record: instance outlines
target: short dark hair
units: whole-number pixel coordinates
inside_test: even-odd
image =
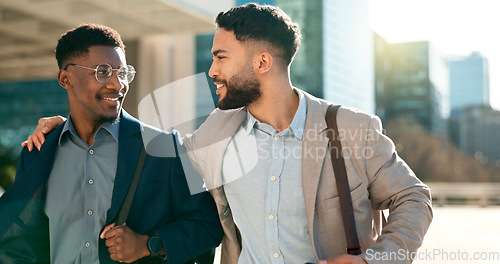
[[[82,24],[77,27],[70,30],[63,34],[59,40],[55,51],[56,59],[59,67],[61,70],[70,59],[84,55],[88,53],[90,47],[99,45],[119,47],[125,52],[125,47],[118,32],[113,29],[103,25],[95,24]]]
[[[281,58],[286,65],[289,65],[298,49],[301,39],[301,34],[298,24],[294,23],[288,15],[284,11],[277,7],[268,5],[261,5],[254,3],[250,3],[244,5],[232,8],[226,12],[220,12],[216,18],[215,22],[218,28],[222,28],[228,31],[233,31],[237,40],[242,41],[253,40],[260,41],[264,41],[270,44],[279,50]]]

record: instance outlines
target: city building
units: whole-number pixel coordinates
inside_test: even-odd
[[[449,116],[449,93],[448,68],[445,59],[431,43],[425,41],[419,42],[398,43],[390,44],[379,36],[375,34],[375,77],[377,112],[384,122],[393,119],[403,118],[417,121],[427,130],[439,133],[446,133],[445,119]]]
[[[476,52],[467,57],[455,58],[451,58],[449,61],[450,87],[450,106],[451,110],[461,107],[480,105],[490,105],[489,71],[488,60],[479,53]]]
[[[500,149],[497,142],[500,142],[500,133],[497,132],[500,130],[500,111],[495,110],[486,105],[479,105],[455,109],[453,114],[450,118],[450,139],[464,152],[474,157],[483,164],[490,163],[500,164]]]

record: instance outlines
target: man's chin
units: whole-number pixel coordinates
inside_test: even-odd
[[[236,104],[232,104],[229,102],[223,100],[219,100],[219,101],[216,106],[221,110],[228,110],[240,108],[246,105]]]
[[[119,117],[117,116],[115,117],[100,117],[100,120],[99,121],[103,124],[107,124],[111,125],[118,122],[119,121]]]
[[[100,115],[99,117],[99,121],[104,124],[112,124],[118,122],[120,113],[120,111],[116,112],[118,113],[114,113],[106,115]]]

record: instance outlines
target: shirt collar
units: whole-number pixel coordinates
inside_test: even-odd
[[[302,140],[303,136],[303,134],[307,112],[307,103],[304,95],[300,92],[298,92],[299,100],[299,105],[295,115],[290,126],[290,127],[292,131],[296,137]]]
[[[119,134],[119,124],[120,120],[118,118],[116,122],[110,123],[105,123],[100,127],[96,133],[97,134],[101,128],[106,130],[114,139],[117,143],[118,142]],[[71,115],[69,115],[64,125],[58,141],[58,146],[59,144],[60,146],[63,135],[67,132],[71,133],[74,137],[79,138],[80,138],[77,133],[72,122]]]
[[[293,133],[296,137],[302,140],[305,123],[306,116],[307,112],[307,103],[305,97],[301,92],[297,92],[299,99],[299,105],[296,112],[292,122],[289,127]],[[254,127],[256,123],[261,123],[247,110],[247,122],[244,127],[247,133],[247,135],[251,132]]]

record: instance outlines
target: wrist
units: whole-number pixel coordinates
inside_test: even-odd
[[[158,257],[164,255],[165,255],[165,253],[163,243],[160,237],[155,233],[149,235],[147,241],[148,256],[154,257]]]
[[[150,253],[148,247],[148,242],[149,236],[147,235],[141,235],[140,239],[141,241],[141,245],[144,245],[139,248],[141,248],[140,253],[142,257],[146,257],[150,256]]]

